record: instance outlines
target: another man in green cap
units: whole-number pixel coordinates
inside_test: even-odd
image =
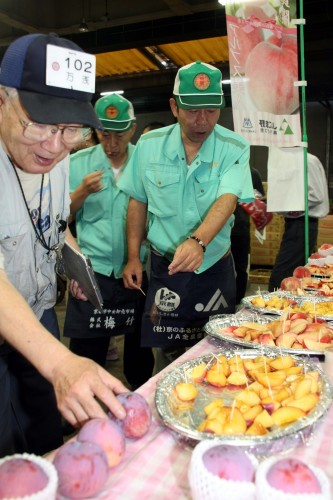
[[[204,336],[203,327],[212,315],[234,313],[236,291],[233,261],[230,251],[230,234],[234,218],[233,214],[237,201],[253,200],[253,191],[249,163],[249,144],[241,136],[217,124],[224,101],[221,72],[214,66],[197,61],[179,69],[174,84],[173,96],[170,100],[171,110],[178,123],[142,135],[129,164],[118,186],[131,196],[127,218],[128,262],[123,274],[125,287],[138,290],[142,281],[142,267],[139,250],[147,229],[147,238],[151,246],[151,275],[142,326],[143,345],[158,347],[156,372]]]
[[[114,93],[99,99],[94,106],[104,130],[96,131],[100,144],[80,151],[71,156],[70,169],[71,214],[76,217],[77,241],[82,252],[89,256],[100,286],[104,304],[103,314],[88,303],[69,297],[64,327],[64,335],[70,338],[70,350],[77,354],[83,354],[103,366],[105,365],[110,337],[125,334],[124,347],[124,373],[130,385],[135,388],[141,385],[150,378],[155,363],[151,348],[140,349],[141,333],[141,320],[145,299],[144,291],[147,287],[147,278],[145,274],[141,283],[141,290],[124,288],[122,277],[123,269],[127,261],[126,216],[129,196],[120,190],[116,184],[126,168],[135,147],[130,143],[136,128],[134,110],[132,104],[122,96]],[[140,261],[145,262],[147,251],[147,246],[143,243],[140,247]]]

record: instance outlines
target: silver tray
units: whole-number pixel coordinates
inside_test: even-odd
[[[258,349],[272,350],[273,352],[280,353],[300,355],[304,356],[308,355],[323,356],[326,351],[318,351],[306,349],[307,348],[301,349],[286,348],[275,346],[266,346],[255,341],[246,341],[240,338],[235,338],[219,332],[220,329],[229,326],[240,326],[245,322],[251,321],[262,324],[268,323],[274,320],[276,318],[267,316],[263,317],[256,316],[251,319],[248,315],[237,315],[219,315],[213,316],[205,326],[204,329],[207,334],[218,339],[223,341],[223,347],[235,348],[235,346],[239,346],[243,348],[253,348]]]
[[[281,315],[287,310],[285,309],[281,310],[265,308],[261,308],[256,306],[252,304],[252,300],[260,295],[266,302],[273,296],[277,296],[282,297],[293,300],[298,306],[302,306],[303,302],[310,302],[317,303],[333,301],[333,297],[327,297],[315,295],[307,296],[302,296],[302,297],[293,295],[287,292],[274,292],[270,293],[262,293],[246,297],[242,299],[241,304],[253,311],[257,312],[258,314],[262,314]],[[333,321],[333,315],[319,315],[318,313],[317,317],[329,321]]]
[[[307,362],[296,356],[291,356],[298,362],[295,364],[302,364],[305,371],[318,370],[321,377],[322,391],[317,404],[307,415],[292,424],[273,430],[262,436],[252,436],[216,435],[198,431],[197,428],[199,424],[205,417],[202,409],[210,402],[218,397],[223,398],[226,404],[230,405],[237,391],[230,392],[203,384],[195,383],[198,393],[195,404],[192,408],[181,411],[175,409],[173,403],[173,389],[178,382],[190,381],[190,374],[193,367],[201,363],[209,363],[212,358],[212,354],[208,354],[180,364],[163,377],[158,384],[155,395],[156,408],[164,424],[174,432],[176,438],[183,440],[188,444],[195,445],[198,441],[210,439],[226,444],[245,447],[255,454],[264,456],[290,449],[302,444],[312,436],[317,425],[332,404],[333,389],[323,371],[315,363]],[[223,354],[228,358],[233,356],[237,353],[242,359],[250,359],[263,354],[262,350],[252,350],[239,351],[233,350],[215,352],[215,355]],[[276,355],[271,352],[266,352],[265,355],[274,359]]]

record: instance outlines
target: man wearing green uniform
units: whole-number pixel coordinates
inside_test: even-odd
[[[142,326],[143,345],[161,347],[164,359],[156,365],[158,370],[203,336],[203,326],[213,314],[233,313],[235,309],[235,276],[230,247],[230,234],[234,219],[233,212],[238,200],[249,201],[253,199],[253,190],[249,165],[249,144],[241,136],[217,124],[224,102],[221,71],[214,67],[199,61],[183,67],[178,71],[170,104],[172,112],[179,123],[144,134],[140,139],[130,162],[118,186],[131,196],[127,218],[128,262],[123,274],[125,286],[131,289],[139,288],[142,280],[142,267],[138,250],[148,228],[147,238],[151,246],[151,275]]]
[[[125,334],[124,355],[124,373],[132,387],[137,387],[146,381],[152,374],[154,359],[150,348],[140,349],[141,319],[145,297],[141,290],[126,290],[123,285],[122,272],[127,260],[126,217],[129,196],[120,190],[117,185],[118,180],[123,173],[135,148],[130,142],[136,127],[133,106],[128,100],[117,94],[113,94],[100,98],[95,105],[95,110],[105,130],[96,132],[101,144],[80,151],[71,156],[70,169],[71,214],[76,216],[77,241],[82,252],[89,256],[100,286],[105,308],[102,313],[94,309],[90,303],[69,298],[63,334],[71,338],[70,349],[77,354],[83,353],[103,366],[105,363],[110,337]],[[140,257],[144,263],[146,257],[147,249],[143,243],[140,249]],[[147,289],[146,275],[141,288]]]

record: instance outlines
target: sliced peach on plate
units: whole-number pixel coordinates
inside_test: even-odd
[[[272,334],[270,333],[263,333],[258,336],[257,341],[258,342],[261,344],[267,345],[270,346],[275,346],[275,342]]]
[[[290,328],[291,321],[289,320],[276,320],[278,321],[273,321],[271,324],[271,330],[274,337],[274,338],[278,338],[281,335],[288,332]]]
[[[304,396],[302,397],[293,401],[289,402],[289,406],[300,408],[302,410],[307,413],[308,412],[313,408],[314,408],[317,403],[319,398],[318,394],[311,394],[311,393]]]
[[[271,415],[269,414],[267,410],[264,409],[261,413],[258,414],[254,421],[254,422],[259,423],[265,427],[265,428],[269,428],[273,426],[274,422]]]
[[[199,383],[203,382],[207,372],[207,365],[204,363],[202,363],[192,368],[191,373],[191,377],[194,382],[198,382]]]
[[[258,405],[251,407],[249,410],[244,413],[242,413],[245,420],[247,424],[248,425],[252,424],[252,423],[259,414],[263,411],[263,407],[261,405]]]
[[[282,406],[272,413],[271,417],[275,425],[281,426],[292,423],[302,417],[306,416],[306,412],[305,412],[299,408],[294,407],[290,406]]]
[[[240,435],[244,434],[247,428],[246,422],[243,415],[238,408],[235,407],[231,409],[230,414],[226,419],[223,428],[223,434],[232,435]]]
[[[306,319],[295,319],[291,321],[290,330],[288,330],[292,333],[299,334],[303,332],[304,332],[308,325],[308,323]]]
[[[288,382],[290,379],[291,381],[290,377],[293,375],[297,375],[302,373],[303,369],[304,368],[300,365],[296,365],[298,366],[293,366],[285,370],[287,377]]]
[[[253,424],[249,427],[248,428],[245,433],[247,435],[264,435],[268,433],[268,430],[261,424],[257,422],[253,422]]]
[[[285,355],[287,356],[281,356],[277,357],[269,363],[270,367],[274,369],[275,370],[284,370],[291,367],[295,365],[295,360],[289,355]]]
[[[318,342],[312,340],[306,339],[304,339],[304,344],[307,349],[317,351],[324,351],[329,345],[329,344]]]
[[[280,370],[278,371],[266,373],[260,373],[260,372],[256,374],[256,380],[260,383],[265,387],[275,387],[279,386],[283,383],[286,378],[286,373]]]
[[[203,427],[202,432],[208,432],[214,434],[221,435],[223,432],[223,423],[221,420],[217,419],[207,419]]]
[[[206,415],[208,415],[215,409],[224,407],[224,403],[222,399],[216,399],[204,407],[204,409],[203,409]]]
[[[288,332],[281,335],[276,339],[276,344],[278,347],[287,348],[291,348],[293,344],[296,340],[297,339],[297,335],[293,333]]]
[[[221,372],[209,369],[207,373],[205,379],[208,383],[216,387],[224,387],[226,384],[226,376]]]
[[[193,384],[189,383],[177,383],[175,387],[175,391],[178,398],[182,401],[186,401],[186,402],[195,400],[198,394],[198,391]]]
[[[253,381],[248,387],[249,390],[253,391],[259,395],[260,391],[264,388],[263,387],[258,381]]]
[[[311,392],[311,388],[312,382],[310,378],[304,378],[297,383],[293,392],[294,399],[298,399],[303,397],[310,393]]]
[[[260,398],[257,393],[253,391],[248,389],[245,389],[238,394],[237,395],[235,399],[241,401],[247,405],[251,407],[259,404],[260,402]]]
[[[270,397],[268,397],[261,400],[261,404],[263,408],[264,409],[270,414],[271,414],[277,409],[281,406],[281,403]]]
[[[274,396],[275,401],[280,402],[291,396],[290,392],[291,392],[289,388],[285,387],[282,387]]]
[[[240,326],[233,330],[233,332],[234,336],[238,338],[242,338],[246,335],[248,328],[243,326]]]
[[[242,372],[237,372],[235,371],[231,373],[227,379],[228,384],[237,386],[241,386],[246,384],[247,382],[247,378],[246,374]]]

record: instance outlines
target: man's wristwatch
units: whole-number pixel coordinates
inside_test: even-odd
[[[198,237],[194,235],[191,235],[186,238],[188,239],[192,239],[196,241],[202,248],[203,252],[207,251],[206,250],[206,246],[203,242],[203,241],[198,238]]]

